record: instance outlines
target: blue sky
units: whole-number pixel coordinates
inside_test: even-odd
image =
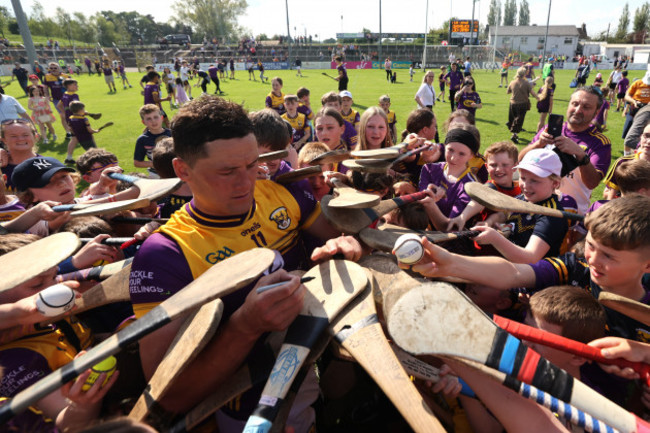
[[[375,32],[379,31],[379,0],[288,0],[291,33],[295,31],[300,35],[318,34],[321,39],[334,36],[336,32],[358,32],[365,27]],[[609,22],[614,32],[625,2],[620,0],[553,0],[550,19],[551,24],[580,26],[584,22],[590,35],[606,30]],[[424,32],[426,0],[382,0],[382,32]],[[248,0],[249,5],[246,15],[240,18],[240,23],[257,34],[264,33],[270,36],[276,33],[286,33],[285,0]],[[133,0],[112,0],[108,2],[72,0],[58,0],[54,2],[41,1],[47,15],[53,15],[57,5],[68,11],[81,11],[87,15],[108,7],[115,11],[127,11],[135,9]],[[472,0],[429,0],[428,27],[438,27],[453,14],[458,17],[470,19],[472,14]],[[137,1],[137,10],[144,14],[152,14],[158,21],[167,21],[173,13],[171,7],[175,0]],[[531,14],[531,23],[545,26],[548,10],[549,0],[528,0]],[[476,0],[475,13],[482,23],[486,21],[490,0]],[[643,4],[645,0],[629,0],[632,21],[634,9]],[[28,13],[34,0],[22,0],[23,7]],[[10,0],[0,0],[0,4],[12,9]]]

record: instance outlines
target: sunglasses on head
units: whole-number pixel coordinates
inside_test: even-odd
[[[18,118],[20,119],[10,119],[4,120],[1,122],[0,123],[2,125],[8,125],[16,123],[21,124],[28,124],[31,122],[27,120],[22,118]]]

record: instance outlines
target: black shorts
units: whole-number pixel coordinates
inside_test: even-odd
[[[173,87],[171,83],[166,83],[166,87],[167,91],[168,94],[172,94],[174,91]]]
[[[624,92],[622,93],[618,93],[617,95],[617,99],[624,99],[626,93]]]
[[[617,85],[617,83],[611,82],[608,87],[609,87],[610,90],[615,90],[615,89]]]
[[[340,91],[347,90],[349,79],[348,77],[342,77],[339,81],[338,90]]]
[[[93,138],[89,139],[91,140],[85,141],[80,141],[79,143],[83,149],[87,151],[88,150],[91,148],[96,148],[96,145]]]
[[[577,79],[577,83],[579,84],[586,85],[586,83],[587,77],[578,77]]]

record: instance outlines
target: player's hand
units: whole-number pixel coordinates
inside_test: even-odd
[[[558,136],[553,141],[556,147],[561,151],[567,154],[573,155],[575,157],[579,160],[583,158],[586,154],[585,150],[582,149],[576,142],[569,138],[565,136]]]
[[[416,264],[410,267],[413,271],[417,272],[426,277],[447,276],[449,273],[447,269],[452,265],[454,255],[446,250],[428,241],[426,237],[422,237],[421,241],[424,248],[424,257]],[[408,269],[409,265],[399,263],[399,266],[404,269]]]
[[[91,374],[91,369],[88,369],[83,373],[74,381],[70,381],[61,387],[61,391],[62,395],[70,400],[75,405],[75,409],[84,409],[89,406],[95,405],[101,402],[103,398],[111,387],[115,384],[119,375],[119,371],[115,371],[106,384],[107,385],[101,386],[106,378],[106,373],[101,373],[88,391],[83,391],[82,388],[89,375]],[[75,359],[85,354],[87,352],[82,349],[75,357]]]
[[[270,179],[270,172],[268,166],[265,164],[259,164],[257,168],[257,170],[256,179],[261,180],[266,180]]]
[[[60,202],[48,201],[43,201],[28,210],[27,212],[34,212],[40,220],[50,221],[62,216],[62,212],[56,212],[51,208],[62,204]],[[64,212],[64,214],[69,214],[69,212]]]
[[[650,363],[650,345],[618,337],[604,337],[588,343],[591,347],[596,347],[601,349],[601,355],[609,359],[622,358],[634,362],[641,362]],[[622,368],[618,366],[599,364],[601,368],[609,373],[618,375],[627,379],[637,379],[641,376],[629,367]]]
[[[461,385],[458,377],[451,367],[444,363],[439,370],[439,381],[435,383],[426,382],[427,385],[431,385],[432,392],[437,393],[442,392],[446,398],[457,398],[462,389],[462,385]]]
[[[336,179],[346,185],[350,185],[350,180],[348,177],[341,173],[333,171],[324,171],[323,175],[327,184],[330,188],[334,188],[335,186],[331,180]]]
[[[422,152],[421,153],[422,159],[423,159],[425,163],[436,162],[440,160],[441,156],[441,148],[438,144],[434,144],[431,149],[432,150],[426,150]]]
[[[48,317],[39,312],[36,306],[36,302],[39,296],[38,292],[37,294],[21,299],[13,303],[12,307],[12,311],[16,313],[16,323],[11,324],[28,325],[41,322],[48,319]],[[66,281],[62,283],[74,290],[79,288],[80,283],[76,281]],[[72,314],[77,305],[73,305],[72,309],[67,312],[67,314]],[[75,298],[82,297],[79,292],[75,291]]]
[[[540,135],[537,142],[536,141],[533,145],[534,148],[543,148],[547,146],[547,145],[554,144],[555,137],[548,133],[547,129],[544,129],[542,133]]]
[[[501,236],[495,229],[485,225],[477,225],[471,228],[471,230],[482,232],[478,235],[471,239],[476,242],[480,245],[487,245],[492,244]]]
[[[427,193],[428,196],[418,201],[425,207],[434,205],[441,199],[445,197],[446,193],[442,188],[437,188],[434,184],[429,184],[426,190],[423,191]]]
[[[462,231],[465,226],[466,222],[464,217],[463,214],[459,214],[459,215],[455,217],[450,219],[447,228],[447,232],[458,231]]]
[[[286,270],[281,269],[267,276],[262,277],[248,295],[240,308],[234,312],[230,319],[242,335],[255,339],[266,332],[284,330],[290,325],[302,309],[306,288],[301,284],[298,276],[289,274]],[[257,288],[266,285],[272,284],[285,281],[287,283],[261,293],[257,293]]]
[[[123,173],[123,169],[117,165],[113,167],[108,167],[103,170],[98,181],[99,185],[103,189],[106,194],[112,188],[116,187],[119,181],[108,176],[111,173]]]
[[[139,229],[133,236],[135,238],[139,241],[143,241],[153,233],[157,229],[163,224],[155,221],[151,221],[146,224]]]
[[[341,236],[337,238],[329,239],[324,246],[315,248],[311,256],[311,260],[317,263],[331,259],[337,254],[342,254],[346,260],[357,261],[363,256],[363,248],[357,239],[351,236]]]
[[[104,261],[110,263],[114,262],[118,256],[117,250],[113,247],[100,243],[111,236],[107,234],[100,234],[81,248],[78,252],[73,255],[72,260],[73,266],[77,269],[84,269],[90,267],[97,261]]]

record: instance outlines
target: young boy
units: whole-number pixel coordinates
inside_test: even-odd
[[[338,87],[339,92],[346,90],[348,86],[349,80],[348,76],[347,71],[342,61],[342,56],[338,56],[334,59],[337,65],[338,76],[334,79],[339,82]]]
[[[104,75],[105,81],[109,88],[109,93],[116,93],[116,88],[114,78],[113,71],[108,61],[104,61],[102,69]]]
[[[310,188],[310,190],[313,194],[315,199],[320,202],[323,197],[331,192],[331,188],[328,184],[324,173],[333,170],[333,164],[321,164],[323,173],[318,174],[307,178]],[[321,142],[311,142],[303,146],[298,156],[298,167],[302,168],[310,166],[309,161],[318,156],[331,150]]]
[[[342,138],[349,149],[353,150],[357,144],[358,140],[358,133],[352,124],[344,119],[345,129]],[[322,106],[325,108],[335,108],[340,114],[342,107],[342,99],[340,95],[332,91],[332,92],[325,93],[321,99]]]
[[[352,124],[357,132],[358,133],[360,119],[360,115],[356,110],[352,109],[353,102],[353,98],[351,92],[345,90],[338,93],[341,98],[341,105],[340,112],[343,118],[348,122]]]
[[[146,65],[145,68],[145,74],[141,79],[139,83],[142,89],[144,90],[146,84],[150,81],[148,76],[149,72],[154,71],[156,71],[155,70],[154,66],[150,65]]]
[[[79,101],[75,101],[70,104],[70,110],[72,114],[69,119],[68,122],[74,135],[74,139],[71,142],[75,139],[82,147],[85,150],[96,147],[92,134],[99,132],[99,131],[92,128],[85,114],[85,104]],[[68,147],[68,154],[64,163],[74,163],[72,156],[72,152],[75,148],[70,149],[70,144]]]
[[[104,149],[96,148],[91,148],[79,157],[76,162],[77,171],[81,174],[83,180],[90,184],[88,188],[81,192],[80,197],[89,196],[93,199],[103,198],[117,193],[117,187],[118,181],[112,179],[106,175],[112,172],[123,172],[118,164],[118,160],[116,155]]]
[[[285,94],[282,91],[283,84],[283,80],[279,77],[275,77],[271,80],[272,90],[266,97],[265,102],[266,108],[271,108],[277,112],[281,115],[285,113],[286,109],[284,105]]]
[[[162,102],[171,100],[171,95],[169,95],[165,98],[161,98],[160,83],[161,78],[159,73],[155,71],[150,71],[147,75],[149,80],[145,86],[144,91],[144,105],[151,104],[157,105],[160,111],[165,127],[169,127],[169,121],[168,117],[162,108]]]
[[[123,63],[121,62],[123,61],[118,61],[117,67],[116,70],[117,72],[120,76],[123,86],[124,89],[126,89],[128,84],[128,88],[132,88],[132,86],[128,80]]]
[[[386,114],[390,131],[392,138],[393,143],[397,143],[397,138],[396,125],[397,121],[396,119],[396,115],[394,111],[390,110],[391,102],[391,98],[387,95],[382,95],[379,99],[379,106],[383,109]]]
[[[511,141],[504,141],[494,143],[487,148],[484,155],[486,162],[487,170],[490,178],[485,185],[511,197],[518,197],[521,193],[521,189],[517,181],[513,180],[515,170],[515,166],[518,160],[518,149]],[[462,230],[471,219],[480,213],[479,221],[485,221],[489,215],[494,213],[472,200],[462,213],[451,220],[448,230]]]
[[[585,222],[588,232],[585,243],[585,259],[579,259],[572,252],[553,258],[546,258],[532,264],[515,264],[501,258],[491,257],[470,257],[453,254],[423,239],[427,257],[412,269],[428,277],[443,275],[462,277],[480,283],[503,289],[518,287],[534,288],[538,290],[554,285],[569,284],[583,288],[596,297],[604,290],[647,304],[650,304],[650,293],[642,280],[644,274],[650,272],[650,221],[647,217],[650,212],[650,198],[634,194],[608,202],[587,216]],[[609,335],[647,342],[650,337],[650,327],[617,312],[606,308]],[[497,280],[493,275],[500,275]]]
[[[281,117],[290,124],[293,130],[292,137],[292,145],[298,153],[301,148],[311,136],[311,128],[309,125],[305,115],[298,112],[298,99],[297,95],[286,95],[284,99],[284,104],[286,111]]]
[[[291,146],[292,140],[293,127],[290,125],[274,111],[269,109],[265,109],[249,114],[249,118],[252,122],[253,126],[253,132],[257,141],[259,152],[261,154],[288,149],[290,153],[286,160],[280,159],[265,162],[260,168],[260,179],[262,174],[267,178],[273,180],[278,176],[290,172],[293,167],[286,161],[293,161],[294,168],[297,160],[297,152],[295,148]]]
[[[555,218],[543,215],[513,214],[507,218],[503,213],[496,213],[486,219],[492,226],[496,223],[505,221],[510,227],[511,231],[509,239],[502,235],[493,228],[482,226],[473,228],[483,233],[473,239],[480,244],[489,244],[493,246],[507,259],[516,263],[533,263],[545,257],[551,257],[559,255],[561,246],[568,229],[567,221],[563,218]],[[535,149],[525,155],[517,167],[519,171],[522,194],[516,198],[547,207],[564,210],[554,192],[559,186],[562,163],[559,157],[554,151],[547,149]]]
[[[145,132],[137,139],[134,154],[134,167],[147,168],[151,173],[155,173],[152,162],[152,152],[156,144],[157,139],[164,136],[171,137],[171,130],[164,127],[162,115],[160,107],[154,104],[146,104],[140,108],[139,112],[142,122],[146,127]]]
[[[172,161],[177,156],[173,149],[173,139],[170,137],[164,137],[155,146],[152,152],[152,161],[153,167],[161,179],[176,178],[174,170]],[[178,190],[158,201],[158,210],[160,218],[169,218],[176,211],[182,208],[187,202],[191,201],[193,195],[187,184],[183,184]]]

